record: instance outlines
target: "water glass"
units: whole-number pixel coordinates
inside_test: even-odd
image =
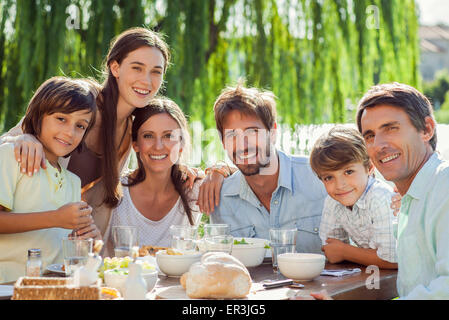
[[[93,239],[80,239],[68,237],[62,239],[62,247],[64,262],[65,272],[66,276],[72,276],[75,270],[80,267],[85,265],[87,261],[89,254],[92,253]]]
[[[230,254],[231,254],[232,249],[233,245],[233,236],[229,235],[218,235],[216,236],[210,236],[206,238],[204,238],[205,245],[207,252],[224,252]]]
[[[171,246],[172,248],[185,251],[186,250],[195,250],[196,246],[196,241],[198,237],[198,226],[182,225],[172,225],[169,230],[172,237],[171,240]]]
[[[114,248],[114,253],[116,257],[121,257],[132,256],[133,247],[138,246],[137,229],[135,226],[112,226],[112,233]]]
[[[288,253],[294,253],[296,247],[297,229],[284,229],[274,228],[269,230],[271,251],[272,253],[272,264],[274,273],[279,274],[277,258],[279,254]]]
[[[204,236],[205,238],[213,236],[220,236],[229,235],[230,233],[230,225],[228,224],[205,224],[204,227]]]

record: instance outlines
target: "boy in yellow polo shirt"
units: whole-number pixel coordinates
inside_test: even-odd
[[[36,92],[30,102],[22,124],[23,132],[39,140],[43,146],[48,169],[36,172],[32,177],[20,171],[20,164],[16,161],[14,153],[14,144],[9,142],[0,145],[0,223],[0,283],[14,281],[19,277],[24,275],[28,248],[40,248],[42,252],[43,267],[56,262],[62,262],[61,247],[61,240],[73,230],[77,230],[91,226],[95,228],[90,214],[92,209],[81,199],[81,183],[79,177],[63,168],[58,163],[60,157],[68,155],[78,147],[92,124],[95,116],[97,90],[93,82],[86,80],[75,80],[64,77],[53,77],[42,84]]]

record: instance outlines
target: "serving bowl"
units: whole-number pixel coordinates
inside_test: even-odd
[[[106,286],[110,287],[115,288],[120,291],[121,295],[124,296],[124,291],[126,280],[128,276],[128,268],[118,268],[114,269],[104,270],[104,278]],[[142,269],[142,275],[147,285],[147,291],[150,292],[155,286],[158,280],[158,272],[156,268],[152,269]]]
[[[263,262],[266,252],[265,246],[270,242],[266,239],[254,238],[242,238],[236,237],[233,245],[231,255],[238,259],[240,261],[247,267],[254,267],[259,266]]]
[[[324,268],[325,264],[325,256],[321,254],[303,253],[285,253],[278,255],[278,266],[281,273],[286,277],[295,280],[308,281],[312,280],[320,275]]]
[[[168,276],[180,276],[189,270],[190,266],[194,263],[200,261],[201,257],[203,253],[196,251],[183,251],[182,254],[178,255],[167,254],[167,250],[161,250],[156,253],[156,260],[158,265],[161,272]]]

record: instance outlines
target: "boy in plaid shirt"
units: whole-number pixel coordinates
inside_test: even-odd
[[[344,126],[336,126],[319,138],[315,144],[310,156],[311,167],[325,186],[328,196],[325,201],[321,221],[319,234],[323,245],[322,249],[330,263],[337,263],[345,260],[365,265],[376,265],[380,268],[397,269],[396,242],[393,230],[393,222],[394,216],[390,204],[394,193],[392,188],[384,182],[374,178],[373,173],[374,167],[369,158],[364,140],[358,131]],[[350,243],[349,239],[351,239],[355,246]]]

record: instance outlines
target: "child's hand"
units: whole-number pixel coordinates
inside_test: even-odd
[[[393,195],[391,201],[392,201],[390,207],[394,210],[393,212],[394,216],[397,216],[400,210],[401,204],[401,200],[402,198],[400,194],[398,193],[397,193]],[[395,186],[395,192],[398,192],[396,188]]]
[[[330,263],[338,263],[344,260],[344,249],[347,244],[339,240],[332,238],[328,238],[326,241],[327,245],[322,246],[322,250],[325,254]]]
[[[14,150],[16,161],[20,162],[20,169],[22,173],[25,173],[31,176],[41,168],[46,169],[45,155],[42,144],[40,142],[37,138],[30,134],[21,134],[23,135],[15,136],[9,140],[14,143]]]
[[[93,219],[91,216],[92,208],[86,202],[80,201],[82,202],[69,203],[61,207],[55,211],[55,216],[57,227],[68,229],[82,229],[87,227],[93,224]]]

